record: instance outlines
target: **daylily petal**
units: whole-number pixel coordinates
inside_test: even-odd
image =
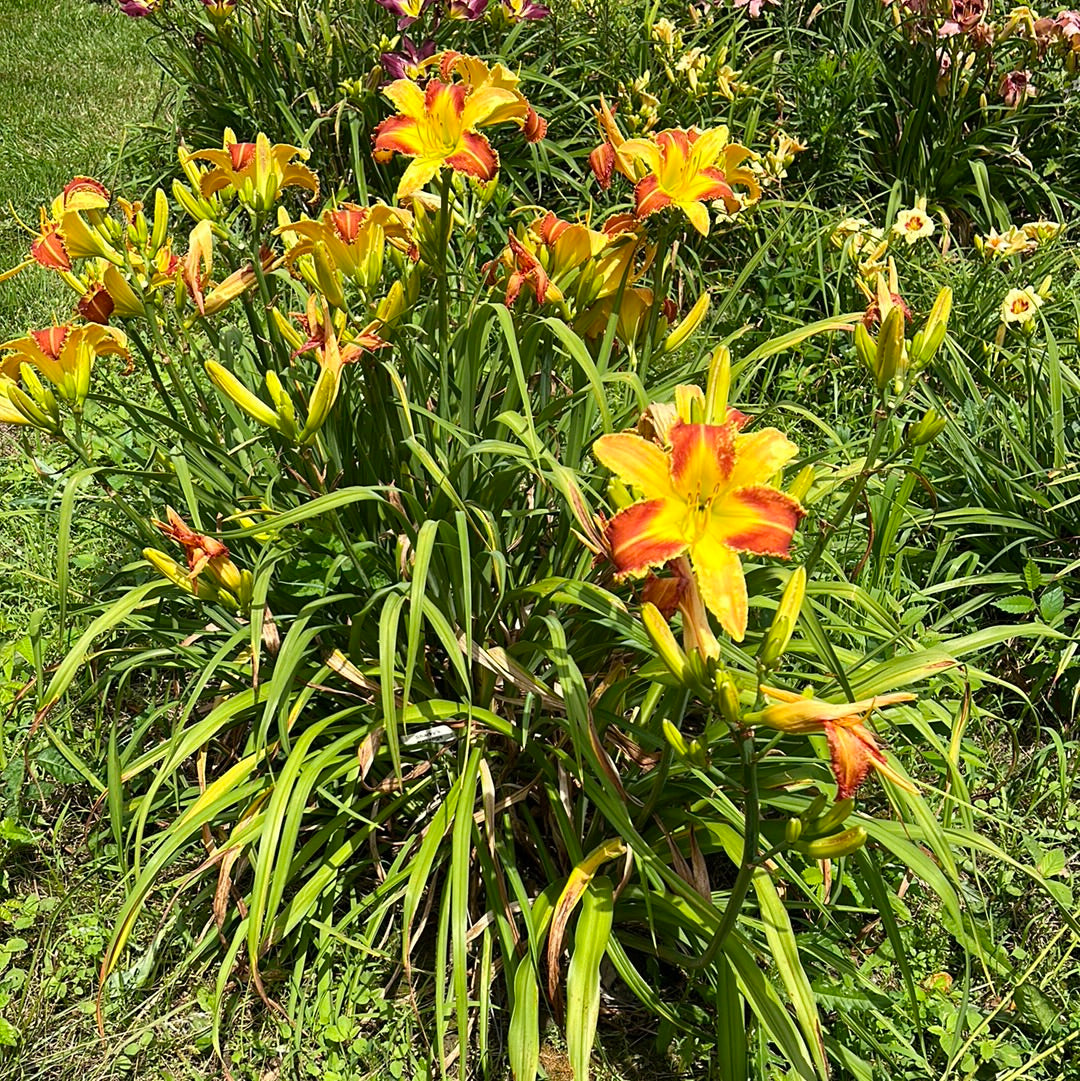
[[[764,555],[787,556],[796,526],[805,513],[796,500],[775,488],[759,485],[736,490],[713,504],[709,528],[733,549]]]
[[[748,617],[748,597],[742,565],[738,554],[712,535],[707,533],[690,546],[690,557],[702,598],[708,608],[718,619],[722,628],[736,641],[742,641],[745,635]]]
[[[485,136],[475,132],[465,132],[462,137],[462,150],[447,157],[445,161],[451,168],[483,181],[491,180],[497,174],[499,161],[498,156]]]
[[[618,433],[601,436],[593,445],[593,453],[598,460],[626,483],[641,490],[646,499],[666,499],[675,497],[670,478],[667,454],[657,445],[631,433]]]
[[[680,421],[671,428],[671,478],[675,489],[683,499],[691,503],[698,503],[711,497],[726,484],[735,460],[735,432],[730,425],[687,424]]]
[[[734,487],[765,483],[777,474],[798,452],[796,445],[775,428],[766,428],[747,434],[740,434],[735,441],[735,464],[728,479]]]
[[[668,501],[659,499],[632,504],[615,515],[608,524],[606,532],[616,570],[620,575],[638,573],[663,564],[686,550],[687,545],[681,533],[685,515],[681,507]]]

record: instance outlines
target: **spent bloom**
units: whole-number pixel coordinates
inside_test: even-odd
[[[892,693],[857,702],[833,704],[772,687],[761,686],[762,693],[776,702],[755,713],[746,715],[745,719],[748,724],[760,724],[785,733],[804,734],[824,733],[828,742],[832,769],[837,782],[837,799],[846,799],[852,796],[871,770],[907,791],[914,791],[913,785],[892,766],[865,722],[874,711],[890,705],[913,701],[916,696],[905,693]]]
[[[1022,325],[1030,323],[1034,319],[1037,312],[1044,302],[1043,298],[1032,286],[1022,289],[1012,289],[1006,295],[1001,306],[1001,319],[1003,323],[1014,323]]]
[[[746,418],[724,408],[718,423],[701,423],[697,418],[704,416],[704,397],[697,387],[677,387],[677,414],[667,431],[656,433],[662,443],[628,432],[600,436],[594,445],[594,456],[641,497],[621,510],[607,524],[606,537],[618,575],[639,575],[684,555],[688,556],[703,602],[733,639],[742,641],[747,626],[748,600],[740,552],[787,557],[796,526],[804,513],[798,502],[770,483],[798,449],[777,429],[767,428],[746,435],[740,430]]]
[[[912,245],[921,238],[933,235],[935,228],[934,223],[926,209],[926,197],[921,197],[916,199],[914,207],[899,211],[895,222],[892,228],[893,233],[903,238],[908,245]]]
[[[1031,72],[1024,70],[1014,70],[1003,77],[1000,89],[1000,94],[1007,108],[1014,109],[1023,104],[1027,99],[1036,97],[1037,93],[1032,81]]]

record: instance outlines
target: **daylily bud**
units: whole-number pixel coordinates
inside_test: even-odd
[[[904,330],[904,314],[901,306],[894,306],[885,318],[877,343],[875,372],[878,388],[883,390],[896,378],[902,374],[903,355],[905,347]]]
[[[931,443],[945,429],[947,422],[947,418],[938,414],[934,408],[930,408],[919,421],[912,425],[909,425],[905,432],[905,437],[910,444],[916,447]]]
[[[705,423],[710,424],[722,424],[726,421],[731,375],[731,352],[725,345],[719,345],[713,352],[710,363],[706,387]]]
[[[1040,283],[1036,290],[1037,295],[1044,300],[1049,298],[1052,282],[1052,275],[1048,274],[1044,278]]]
[[[666,716],[662,721],[662,731],[667,741],[676,755],[683,758],[687,757],[689,753],[689,748],[682,734],[679,730]]]
[[[277,373],[269,369],[265,374],[264,381],[276,411],[283,431],[295,429],[295,409],[291,398],[283,386]]]
[[[150,239],[150,254],[154,256],[161,248],[167,239],[169,219],[169,205],[167,197],[163,189],[157,188],[155,195],[154,217],[153,228]]]
[[[642,608],[642,620],[651,641],[658,654],[673,675],[682,683],[688,682],[690,676],[688,659],[676,640],[667,621],[656,606],[647,602]]]
[[[803,827],[802,819],[798,817],[793,817],[788,820],[785,826],[785,839],[790,845],[798,841],[802,833]]]
[[[856,325],[854,333],[854,341],[857,353],[870,372],[877,378],[877,362],[876,355],[877,345],[866,326],[861,322]]]
[[[217,361],[207,360],[204,366],[207,374],[217,389],[258,422],[276,431],[281,431],[281,417],[246,387],[240,380]]]
[[[798,619],[806,589],[806,568],[799,566],[791,575],[786,586],[772,624],[763,641],[759,655],[760,663],[766,667],[774,667],[786,649]]]
[[[836,800],[833,804],[824,814],[819,813],[824,809],[825,799],[821,796],[822,804],[815,803],[816,809],[814,814],[804,813],[803,817],[804,825],[804,837],[809,840],[829,835],[840,828],[854,810],[855,801],[852,797]]]
[[[3,391],[13,407],[25,418],[26,422],[35,427],[53,434],[58,434],[60,430],[59,414],[54,398],[53,403],[55,412],[51,413],[39,406],[23,389],[13,382],[7,382]]]
[[[836,859],[852,854],[863,846],[867,839],[867,833],[861,826],[855,826],[841,833],[808,842],[797,841],[794,848],[808,858],[814,860]]]
[[[276,307],[269,310],[276,328],[285,342],[294,350],[298,349],[304,342],[304,337],[294,323]]]
[[[710,303],[710,295],[704,292],[687,315],[672,330],[663,343],[663,353],[668,353],[674,351],[686,341],[698,328],[702,322],[708,310]]]
[[[916,335],[911,352],[911,362],[914,369],[919,370],[929,363],[936,354],[946,336],[947,326],[952,304],[952,289],[945,287],[939,292],[925,326],[920,334]]]
[[[722,671],[717,673],[716,682],[718,702],[721,714],[726,722],[733,727],[742,725],[742,714],[737,687],[728,673]]]
[[[217,590],[208,582],[199,577],[191,578],[186,568],[166,553],[154,548],[147,548],[142,551],[143,558],[152,564],[159,573],[185,592],[200,599],[212,601],[217,600]]]
[[[790,484],[787,490],[791,497],[801,503],[810,491],[815,479],[815,470],[813,466],[808,465],[803,467]]]
[[[204,220],[213,220],[216,216],[210,203],[193,195],[177,178],[173,183],[172,192],[174,198],[192,219],[198,222]]]
[[[340,275],[333,261],[325,244],[317,241],[313,244],[312,256],[318,283],[321,293],[333,307],[344,310],[346,306]]]
[[[307,419],[298,440],[301,445],[305,445],[313,441],[315,436],[324,424],[336,399],[340,385],[340,374],[333,366],[329,365],[322,368],[309,402]]]

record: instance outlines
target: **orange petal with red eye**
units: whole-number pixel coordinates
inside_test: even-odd
[[[80,316],[87,321],[100,324],[107,324],[115,306],[113,299],[103,284],[95,283],[89,292],[82,297],[77,304],[77,309]]]
[[[93,178],[79,175],[73,178],[64,188],[62,194],[64,211],[82,211],[108,208],[111,193],[100,182]]]
[[[446,157],[446,162],[451,168],[483,181],[489,181],[498,173],[499,157],[485,136],[479,133],[467,132],[462,135],[462,151]]]
[[[610,143],[604,142],[595,148],[590,154],[588,159],[590,168],[602,189],[607,190],[610,186],[616,158],[616,152]]]
[[[655,175],[649,174],[638,182],[635,188],[635,214],[638,219],[643,219],[671,205],[672,198],[659,188],[659,180]]]
[[[34,330],[30,332],[39,349],[48,357],[54,360],[58,359],[66,340],[72,329],[70,325],[61,325],[42,330]]]
[[[671,461],[671,479],[680,496],[690,501],[710,498],[726,482],[735,462],[735,432],[731,425],[686,424],[680,420],[673,425],[669,434],[672,446]]]
[[[416,120],[402,115],[394,115],[380,122],[374,131],[374,156],[377,161],[385,163],[395,152],[410,156],[419,155],[423,149],[423,143]]]
[[[829,747],[832,769],[837,782],[837,795],[840,800],[852,797],[871,769],[879,769],[883,766],[893,775],[885,756],[878,746],[872,734],[861,723],[848,726],[836,723],[828,722],[824,725]]]
[[[535,143],[542,140],[546,135],[548,128],[548,122],[536,112],[534,108],[530,106],[527,113],[523,127],[523,132],[528,143]]]
[[[665,500],[651,500],[632,505],[620,511],[607,523],[606,536],[617,572],[621,575],[638,573],[663,564],[685,551],[687,546],[681,534],[685,509]]]

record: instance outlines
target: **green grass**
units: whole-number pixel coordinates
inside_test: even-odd
[[[0,206],[7,211],[0,216],[0,268],[7,269],[26,257],[30,238],[17,219],[36,227],[39,206],[55,195],[74,174],[91,174],[111,184],[110,163],[141,121],[150,118],[157,95],[158,78],[145,46],[146,31],[139,21],[124,16],[114,5],[81,0],[0,0],[0,161]],[[72,295],[56,278],[29,271],[0,286],[0,333],[9,338],[44,320],[67,317]]]

